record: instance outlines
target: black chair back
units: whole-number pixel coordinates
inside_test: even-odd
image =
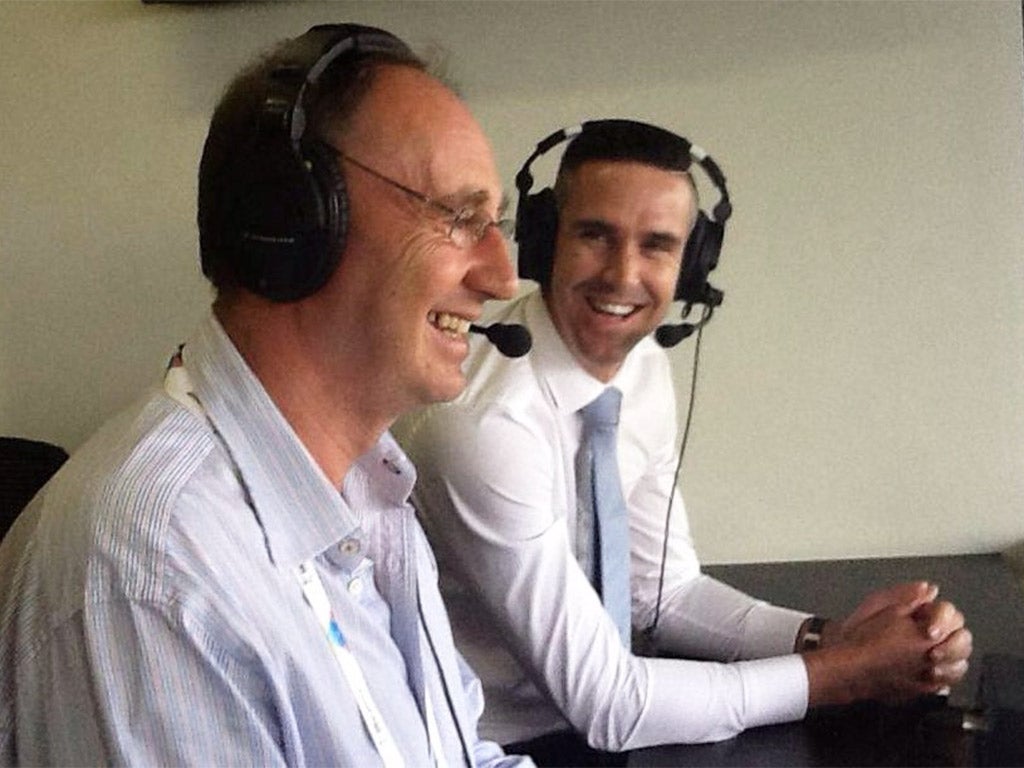
[[[62,448],[51,443],[15,437],[0,437],[0,540],[5,535],[17,516],[39,490],[68,458],[68,453]]]

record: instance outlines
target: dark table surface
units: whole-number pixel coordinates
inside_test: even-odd
[[[1024,765],[1024,593],[1000,554],[963,555],[708,566],[704,571],[742,590],[775,603],[830,617],[844,617],[872,590],[894,582],[926,579],[939,585],[941,597],[952,601],[963,611],[974,638],[974,650],[968,675],[947,697],[928,697],[897,708],[871,703],[814,710],[801,722],[751,729],[730,740],[714,744],[662,746],[633,752],[629,766],[775,766]]]

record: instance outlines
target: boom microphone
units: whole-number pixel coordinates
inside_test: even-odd
[[[673,347],[698,330],[710,320],[713,313],[714,305],[708,304],[705,309],[699,321],[695,323],[684,323],[672,325],[668,324],[659,326],[654,333],[656,342],[663,348],[669,348]],[[683,317],[688,313],[685,310]],[[721,302],[720,296],[717,303]]]
[[[524,326],[517,324],[506,324],[494,323],[488,326],[479,326],[473,323],[470,327],[470,332],[483,335],[497,348],[499,352],[507,357],[514,358],[520,357],[529,352],[532,347],[532,339],[530,333]]]
[[[655,339],[660,346],[664,348],[669,348],[673,347],[692,334],[699,327],[695,324],[687,323],[672,325],[663,325],[658,327],[655,332]]]

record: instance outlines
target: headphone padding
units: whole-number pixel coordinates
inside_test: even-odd
[[[302,157],[292,145],[276,141],[258,142],[236,162],[231,185],[233,192],[229,214],[228,239],[224,246],[235,266],[234,271],[242,287],[275,301],[292,301],[308,295],[325,282],[340,254],[338,243],[345,233],[337,227],[344,220],[334,212],[348,207],[338,199],[344,195],[344,183],[339,186],[340,170],[331,175],[330,168],[338,165],[335,157],[323,158],[321,150],[305,144],[301,150],[309,157]],[[327,228],[333,219],[334,231]]]
[[[544,286],[550,278],[558,223],[557,208],[553,190],[549,186],[535,194],[522,197],[518,205],[516,228],[518,273],[521,278],[534,280]]]
[[[703,211],[698,211],[697,219],[687,240],[675,293],[674,300],[690,303],[707,303],[709,287],[707,280],[708,274],[716,268],[724,234],[724,228],[722,224],[708,218]]]

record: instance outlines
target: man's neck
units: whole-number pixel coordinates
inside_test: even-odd
[[[215,303],[214,311],[223,328],[269,396],[334,487],[339,487],[353,462],[376,444],[383,432],[390,427],[392,418],[377,412],[359,396],[367,390],[365,372],[348,383],[335,375],[330,377],[305,346],[293,314],[287,307],[242,299],[227,307]]]

